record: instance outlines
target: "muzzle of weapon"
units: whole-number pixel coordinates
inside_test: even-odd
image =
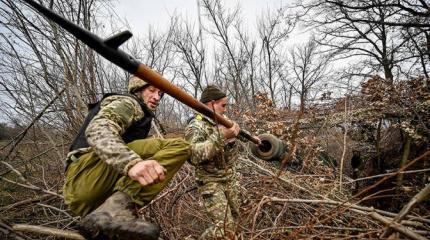
[[[286,152],[287,148],[285,144],[278,138],[275,136],[271,134],[266,133],[258,136],[261,141],[261,144],[259,145],[250,144],[249,147],[252,153],[259,158],[267,161],[274,160],[281,160]]]
[[[233,123],[229,121],[221,115],[214,112],[208,107],[181,89],[147,66],[139,62],[129,55],[118,48],[129,39],[133,36],[130,31],[125,31],[112,36],[106,39],[103,39],[57,14],[44,6],[31,0],[23,0],[43,15],[56,23],[101,55],[105,58],[128,72],[146,80],[150,84],[160,89],[174,98],[200,113],[229,128],[233,126]],[[247,131],[241,130],[239,134],[245,138],[258,145],[259,140],[248,132]],[[269,142],[268,144],[275,144],[273,141],[273,143]]]

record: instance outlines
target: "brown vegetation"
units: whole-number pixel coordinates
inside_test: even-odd
[[[259,18],[256,37],[246,32],[239,9],[226,9],[222,1],[202,0],[200,4],[205,23],[198,34],[191,24],[174,15],[167,31],[150,30],[146,38],[127,43],[125,50],[197,97],[204,84],[214,83],[226,90],[233,100],[229,116],[243,128],[257,134],[270,132],[286,142],[288,153],[283,160],[267,162],[257,159],[249,153],[247,145],[243,144],[240,159],[240,182],[244,201],[236,232],[239,239],[374,239],[385,237],[419,239],[430,238],[429,161],[430,113],[429,68],[430,64],[429,7],[427,1],[378,1],[374,0],[346,1],[325,1],[307,0],[295,5],[269,9]],[[128,74],[106,62],[56,25],[37,15],[19,1],[3,0],[0,6],[0,54],[2,58],[0,82],[0,107],[1,115],[0,134],[0,238],[23,239],[64,239],[57,232],[75,231],[78,218],[71,216],[62,200],[63,162],[71,140],[78,129],[86,112],[85,104],[94,102],[107,92],[123,92]],[[160,225],[163,239],[181,239],[187,236],[198,237],[209,223],[194,187],[193,168],[186,163],[168,187],[152,202],[140,210],[141,215]],[[95,0],[58,0],[47,2],[55,11],[91,31],[103,32],[105,28],[95,16],[108,2]],[[185,120],[193,112],[167,96],[156,112],[169,137],[181,136]],[[288,48],[286,42],[298,25],[312,28],[314,34],[307,42]],[[202,33],[217,41],[216,52],[211,54],[204,46]],[[157,137],[162,131],[153,131]]]

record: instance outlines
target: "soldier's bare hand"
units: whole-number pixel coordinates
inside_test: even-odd
[[[253,136],[256,140],[257,138],[258,144],[257,142],[257,146],[260,146],[262,143],[261,139],[257,136]]]
[[[223,136],[227,139],[233,138],[237,136],[240,130],[240,129],[239,125],[235,122],[233,122],[233,126],[229,128],[223,127],[225,126],[220,126],[220,131]]]
[[[142,186],[146,186],[154,184],[163,181],[165,178],[166,169],[157,162],[158,161],[152,160],[145,160],[134,165],[128,172],[129,177],[139,182]]]

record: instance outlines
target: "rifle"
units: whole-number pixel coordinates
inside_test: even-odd
[[[111,62],[120,67],[128,72],[146,80],[150,84],[160,89],[174,98],[200,113],[229,128],[234,124],[222,116],[214,112],[208,107],[178,87],[173,84],[158,73],[147,66],[139,62],[131,56],[119,49],[118,48],[129,39],[132,37],[132,33],[127,30],[105,39],[103,39],[57,14],[44,6],[31,0],[23,0],[43,15],[56,23],[101,55]],[[239,134],[243,137],[258,145],[259,143],[259,139],[253,136],[248,131],[240,129]]]

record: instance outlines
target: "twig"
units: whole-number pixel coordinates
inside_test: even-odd
[[[43,207],[55,210],[56,211],[60,212],[66,215],[71,218],[73,218],[73,216],[72,216],[65,210],[60,209],[53,206],[48,205],[39,203],[37,203],[37,205]]]
[[[77,232],[68,230],[62,230],[54,228],[38,226],[23,224],[13,224],[12,227],[14,231],[25,232],[35,233],[38,234],[49,235],[61,238],[64,238],[76,240],[85,240],[85,238]]]
[[[408,212],[417,204],[429,198],[430,194],[430,184],[427,184],[424,188],[409,201],[402,209],[397,216],[393,219],[392,223],[396,223],[400,221],[405,218]],[[385,230],[381,237],[387,237],[391,235],[392,231],[391,225],[389,225]]]
[[[16,233],[10,224],[9,224],[0,218],[0,233],[2,232],[7,236],[13,237],[17,240],[22,240],[31,239],[19,233]]]
[[[339,227],[324,225],[315,225],[314,228],[319,229],[326,229],[340,231],[345,231],[350,232],[348,231],[367,233],[373,231],[373,232],[377,232],[378,230],[377,229],[365,228],[343,227]],[[305,226],[299,225],[301,226],[292,226],[274,227],[266,228],[256,231],[259,233],[253,237],[256,238],[261,235],[265,232],[270,231],[275,231],[284,232],[288,230],[302,228],[307,227]],[[417,230],[413,232],[424,235],[429,235],[430,233],[429,231]],[[357,239],[357,235],[350,235],[350,233],[348,233],[353,239]],[[325,238],[329,235],[324,235]]]
[[[9,209],[18,207],[19,206],[28,204],[40,201],[50,197],[52,198],[52,195],[48,194],[47,194],[40,196],[36,198],[27,199],[22,201],[17,202],[0,208],[0,212],[5,211]]]
[[[281,198],[264,196],[263,199],[266,200],[262,203],[273,202],[278,202],[301,203],[324,204],[349,207],[348,208],[352,211],[354,211],[362,214],[366,212],[376,212],[376,213],[384,215],[388,217],[395,217],[396,215],[397,214],[393,213],[371,207],[366,207],[350,203],[340,202],[332,200],[323,200],[301,199],[285,199]],[[408,215],[407,218],[409,219],[414,218],[415,221],[428,223],[428,221],[422,221],[426,219],[418,218],[414,216]],[[402,223],[413,226],[417,226],[417,224],[417,223],[410,221],[404,221],[406,222],[402,222]],[[418,224],[420,226],[422,226],[422,224]]]
[[[163,133],[162,135],[159,129],[154,121],[152,121],[151,124],[154,130],[157,134],[158,138],[164,138]]]
[[[39,191],[52,195],[56,196],[60,198],[63,198],[63,196],[51,191],[43,189],[34,185],[28,185],[16,182],[6,178],[0,176],[0,180],[2,180],[19,186],[33,190]]]
[[[410,161],[405,165],[395,172],[395,175],[396,175],[400,172],[406,169],[417,162],[423,160],[428,159],[428,158],[430,154],[430,150],[427,151],[418,157]],[[357,198],[363,194],[374,188],[390,178],[394,175],[390,175],[384,177],[375,183],[368,187],[364,189],[352,197],[353,198]]]
[[[317,193],[314,193],[302,187],[292,183],[285,179],[281,178],[279,178],[279,179],[292,185],[293,186],[312,194],[314,196],[318,196],[323,199],[333,201],[326,197],[321,195]],[[426,159],[430,153],[430,151],[428,151],[413,160],[401,169],[398,171],[401,171],[405,169],[418,161]],[[336,202],[336,205],[341,206],[351,207],[353,206],[357,208],[358,209],[362,208],[366,210],[367,211],[372,211],[372,209],[353,204],[347,202],[349,201],[349,200],[342,203],[340,202]],[[274,174],[253,162],[250,161],[246,159],[243,159],[248,163],[250,163],[266,173],[272,176],[274,175]],[[388,212],[381,210],[374,210],[381,214],[387,215],[395,218],[396,214],[389,212]],[[414,217],[410,216],[407,217],[410,218],[414,218],[421,222],[428,223],[430,222],[428,219],[418,218],[418,219]],[[390,177],[385,177],[370,187],[372,188],[378,185],[389,178]],[[366,189],[358,194],[356,196],[360,195],[365,192],[369,190],[371,188],[367,189]],[[353,210],[357,212],[360,210]]]
[[[279,180],[288,184],[303,191],[311,194],[312,196],[317,197],[324,199],[324,200],[297,199],[297,201],[304,201],[309,203],[313,201],[321,203],[335,204],[333,205],[352,207],[360,210],[367,211],[375,211],[383,215],[391,217],[395,217],[397,215],[394,213],[378,209],[370,208],[346,202],[340,202],[332,200],[327,197],[317,193],[315,193],[286,179],[280,176]],[[270,170],[266,169],[250,160],[245,158],[239,158],[243,162],[248,163],[258,168],[258,169],[271,176],[276,176],[276,174],[272,173]],[[416,216],[408,215],[407,218],[410,219],[416,219],[421,222],[425,223],[430,224],[430,220],[421,218],[417,218]],[[276,198],[272,198],[272,200],[277,201],[286,201],[285,199]],[[294,202],[295,201],[291,199],[287,201]]]
[[[430,171],[430,168],[425,168],[427,169],[412,170],[406,171],[394,172],[382,174],[375,175],[367,177],[359,178],[352,180],[349,182],[343,184],[350,184],[359,181],[367,180],[371,179],[378,178],[386,176],[393,176],[399,174],[399,173],[404,174],[417,173]]]
[[[339,175],[339,191],[342,191],[343,171],[345,158],[346,154],[347,146],[347,139],[348,129],[347,125],[348,101],[348,96],[347,94],[345,98],[344,111],[344,127],[343,146],[342,155],[341,157]]]
[[[254,237],[253,235],[255,230],[255,225],[257,220],[258,214],[259,213],[261,208],[266,202],[270,201],[270,197],[264,196],[263,197],[257,206],[254,217],[253,218],[251,230],[251,236],[250,238],[251,240],[255,238]]]
[[[16,169],[11,165],[8,163],[4,161],[0,161],[3,164],[9,168],[9,170],[15,172],[18,176],[23,182],[27,182],[27,181],[23,175]]]
[[[400,166],[399,168],[403,167],[407,163],[410,153],[412,138],[409,134],[405,134],[406,141],[403,146],[403,150],[400,162]],[[396,178],[396,194],[400,195],[401,193],[401,189],[403,182],[403,174],[399,173]]]
[[[299,130],[299,122],[302,117],[304,113],[303,107],[303,103],[301,103],[301,109],[292,127],[291,139],[290,140],[291,144],[291,148],[289,150],[287,155],[286,153],[283,159],[282,159],[280,168],[275,178],[279,178],[285,170],[286,168],[287,163],[292,159],[296,152],[297,148],[297,138]]]
[[[55,147],[60,147],[66,145],[64,144],[58,144],[60,145],[56,145],[48,149],[43,152],[36,155],[25,161],[28,162],[29,162],[36,158],[37,158],[51,151],[51,150],[57,148]],[[9,169],[1,173],[0,172],[0,176],[2,176],[12,171],[13,170],[9,168]]]
[[[12,147],[7,154],[4,159],[7,159],[13,151],[15,148],[22,140],[30,128],[34,125],[37,120],[41,118],[44,113],[60,96],[66,89],[67,88],[63,88],[45,107],[32,121],[23,131],[16,136],[8,143],[0,148],[0,150],[3,150],[4,149],[12,143],[14,142],[13,146]]]
[[[155,199],[151,201],[151,202],[140,209],[139,211],[143,210],[150,206],[152,204],[153,204],[166,196],[170,193],[177,190],[185,180],[187,180],[189,176],[186,176],[185,178],[180,181],[177,185],[171,188],[167,191],[163,193],[163,194],[159,196]]]
[[[371,212],[369,215],[373,218],[381,222],[400,233],[401,233],[408,237],[412,239],[419,240],[428,240],[427,238],[415,232],[396,222],[393,222],[386,218],[375,212]]]
[[[310,194],[314,196],[319,197],[325,199],[329,199],[321,194],[315,193],[309,190],[290,181],[281,176],[280,175],[278,179],[301,190]],[[240,158],[241,161],[244,162],[248,163],[259,169],[265,173],[273,177],[277,178],[278,176],[269,170],[264,168],[250,160],[245,158]]]
[[[54,192],[40,188],[41,187],[36,186],[30,182],[24,177],[22,173],[21,173],[11,165],[8,163],[4,161],[0,161],[0,163],[2,163],[6,166],[12,171],[16,173],[21,181],[22,181],[27,184],[25,184],[19,183],[11,180],[4,177],[0,176],[0,180],[6,181],[7,182],[12,183],[16,185],[34,190],[41,191],[45,193],[46,193],[57,196],[61,198],[63,198],[62,196]]]

